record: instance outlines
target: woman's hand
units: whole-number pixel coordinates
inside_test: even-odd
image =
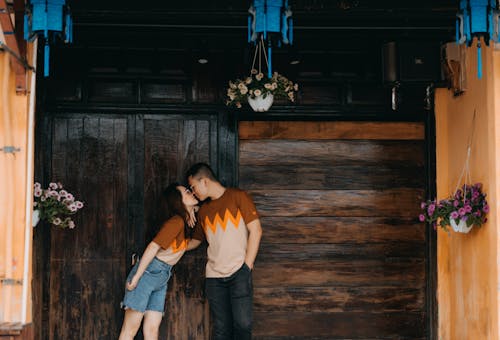
[[[134,290],[137,286],[139,279],[135,274],[131,281],[126,283],[126,289],[130,291]]]

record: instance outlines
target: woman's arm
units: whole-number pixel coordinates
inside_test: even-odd
[[[160,245],[154,242],[150,242],[143,254],[142,258],[140,260],[137,272],[136,272],[131,281],[126,283],[126,289],[131,290],[135,289],[138,283],[144,272],[150,263],[154,258],[160,249]]]

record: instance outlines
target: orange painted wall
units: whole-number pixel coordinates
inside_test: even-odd
[[[464,339],[499,339],[499,300],[498,283],[499,269],[498,252],[499,242],[497,222],[498,212],[499,183],[497,179],[500,169],[500,110],[500,51],[496,51],[492,48],[485,48],[483,43],[482,55],[483,67],[483,79],[477,79],[477,51],[475,46],[467,49],[467,91],[459,97],[453,97],[452,92],[446,89],[438,89],[436,93],[437,185],[438,198],[443,198],[454,192],[466,158],[468,140],[471,135],[473,114],[476,109],[475,129],[472,141],[470,170],[473,183],[482,182],[491,208],[487,223],[480,228],[473,228],[469,234],[462,234],[438,230],[438,327],[439,339],[459,340]]]
[[[27,154],[28,128],[28,113],[29,95],[16,95],[15,86],[15,76],[12,70],[11,57],[8,53],[0,52],[0,148],[7,146],[13,146],[21,150],[13,154],[0,151],[0,304],[0,322],[17,322],[22,321],[22,281],[31,282],[31,269],[28,277],[23,277],[23,269],[24,261],[31,263],[31,253],[24,259],[26,208],[26,179],[32,175],[27,175],[27,165],[28,157],[34,157]],[[31,284],[28,288],[27,309],[27,323],[31,321]],[[30,72],[27,72],[28,84]]]

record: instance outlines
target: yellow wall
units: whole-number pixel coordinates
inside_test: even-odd
[[[23,277],[24,260],[28,261],[31,269],[31,253],[24,259],[26,195],[26,178],[33,176],[27,174],[27,164],[28,158],[34,155],[27,155],[28,127],[28,105],[29,95],[16,95],[15,86],[15,76],[12,70],[11,57],[8,53],[0,52],[0,148],[7,146],[13,146],[21,150],[13,154],[0,151],[0,322],[20,322],[22,318],[22,281],[31,283],[31,270],[28,277]],[[26,322],[31,322],[31,284],[28,288],[27,309],[27,317]],[[28,84],[30,72],[27,72]]]
[[[467,49],[467,91],[459,97],[453,97],[452,92],[446,89],[438,89],[436,93],[437,184],[438,198],[443,198],[454,192],[466,158],[467,142],[471,135],[474,110],[476,110],[475,128],[472,142],[470,170],[473,183],[482,182],[491,208],[487,223],[480,228],[473,228],[469,234],[462,234],[438,230],[438,327],[439,339],[459,340],[464,339],[499,339],[498,290],[499,266],[497,262],[499,241],[497,224],[499,188],[497,180],[500,164],[498,146],[500,142],[500,115],[496,114],[500,107],[500,52],[490,48],[485,48],[483,43],[482,53],[483,69],[483,79],[477,79],[477,49],[473,47]]]

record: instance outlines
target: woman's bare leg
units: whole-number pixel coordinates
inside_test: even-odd
[[[155,311],[146,311],[144,317],[143,330],[144,340],[157,340],[159,335],[159,328],[163,317],[163,313]]]
[[[143,313],[130,309],[126,309],[123,323],[120,335],[118,340],[133,340],[141,324],[143,317]]]

